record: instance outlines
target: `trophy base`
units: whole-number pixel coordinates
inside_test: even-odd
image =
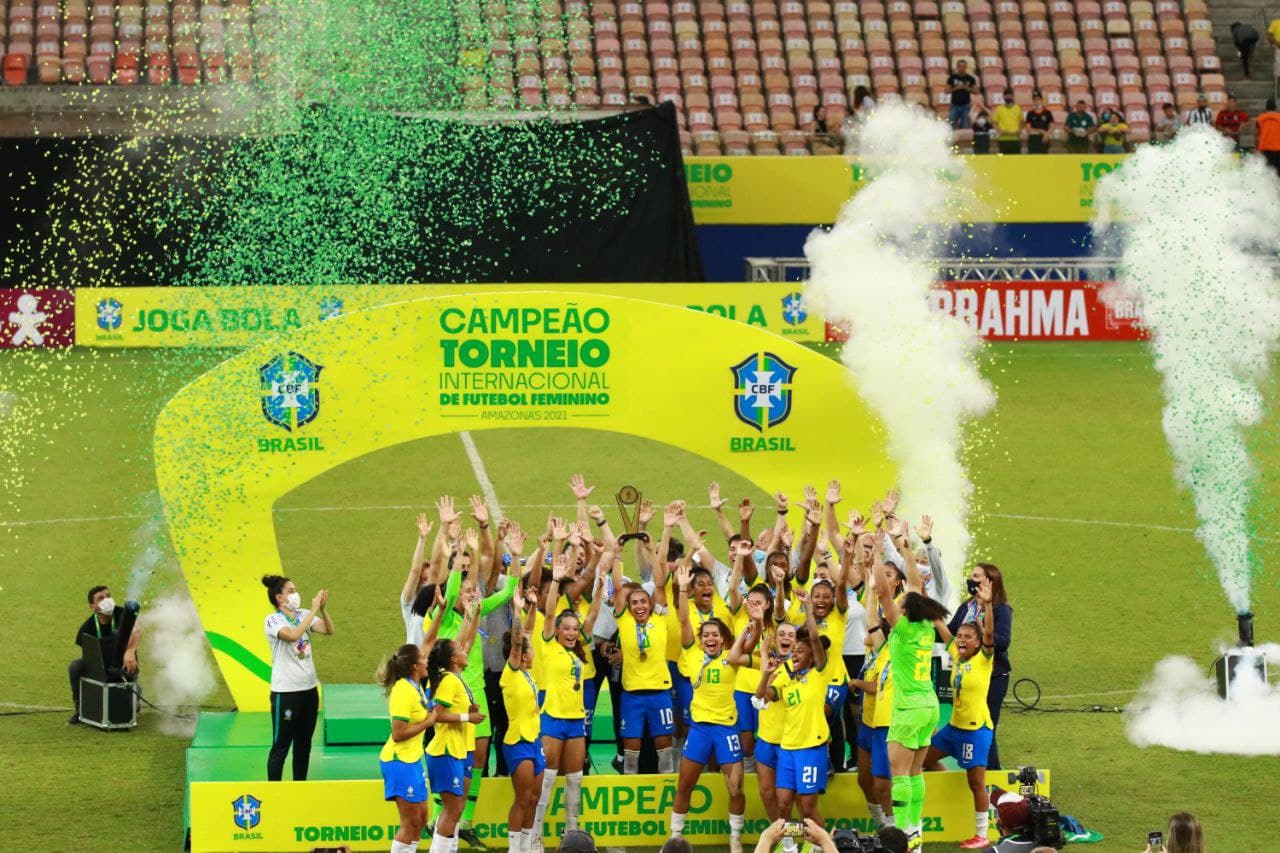
[[[617,537],[618,544],[624,544],[629,541],[634,540],[639,540],[647,544],[651,541],[648,533],[644,532],[637,532],[633,533],[625,533]]]

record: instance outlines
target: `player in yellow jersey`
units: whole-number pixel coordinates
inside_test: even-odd
[[[423,734],[435,721],[435,710],[431,709],[421,685],[426,673],[426,659],[418,645],[407,644],[400,647],[378,671],[378,680],[388,695],[391,734],[381,750],[380,761],[384,785],[384,800],[396,802],[400,820],[392,845],[392,853],[414,853],[427,820],[426,806],[427,788],[422,759],[424,754]]]
[[[765,655],[772,646],[775,629],[772,592],[766,584],[756,584],[743,599],[738,581],[752,556],[753,546],[750,540],[741,537],[734,545],[734,566],[730,581],[728,605],[733,618],[732,628],[737,636],[748,636],[745,652],[749,658],[739,668],[735,682],[734,701],[737,708],[737,726],[742,748],[744,773],[756,772],[755,749],[755,738],[760,716],[752,701],[761,674],[759,655]],[[747,632],[748,625],[756,624],[754,632]]]
[[[567,829],[576,829],[580,810],[582,776],[586,753],[584,692],[583,687],[587,655],[583,640],[583,634],[589,635],[594,616],[598,611],[599,594],[585,625],[572,610],[555,613],[558,597],[553,589],[544,597],[544,625],[536,655],[543,655],[541,671],[545,686],[540,728],[546,763],[539,800],[535,809],[533,849],[541,849],[543,822],[557,776],[563,774],[565,779],[565,823]],[[562,552],[554,558],[552,584],[563,584],[570,575],[570,557]],[[600,562],[603,571],[608,571],[613,562],[613,554],[605,551]]]
[[[675,751],[672,744],[675,720],[670,690],[672,682],[666,656],[668,623],[666,615],[667,561],[656,559],[660,551],[651,552],[653,570],[654,596],[637,585],[624,585],[620,566],[613,564],[614,588],[619,592],[614,604],[618,628],[618,643],[622,657],[621,733],[624,750],[623,773],[638,774],[641,742],[646,732],[652,737],[658,757],[658,772],[674,773],[676,769]],[[663,536],[661,547],[668,545],[668,531]]]
[[[943,770],[940,760],[949,754],[965,772],[974,800],[975,836],[960,844],[961,849],[983,849],[991,844],[987,838],[989,799],[985,783],[985,771],[994,729],[987,701],[988,690],[994,667],[995,641],[991,583],[984,580],[974,595],[982,606],[983,623],[970,622],[963,624],[952,638],[945,625],[937,629],[953,658],[953,711],[948,725],[934,735],[925,762],[925,771]]]
[[[819,796],[826,789],[829,760],[827,745],[829,735],[824,709],[828,680],[826,670],[828,655],[811,610],[806,615],[806,624],[798,633],[789,665],[783,667],[778,660],[772,658],[765,662],[763,676],[756,696],[785,706],[786,714],[777,770],[777,818],[790,820],[793,804],[797,807],[802,819],[811,819],[822,826],[818,805]]]
[[[509,851],[523,853],[532,849],[535,811],[540,795],[546,762],[541,739],[538,688],[530,672],[534,652],[529,641],[537,613],[537,594],[530,588],[526,593],[524,620],[522,624],[518,605],[513,601],[512,629],[504,638],[504,649],[507,659],[500,680],[504,706],[508,716],[508,725],[501,745],[513,788],[513,801],[508,816]]]
[[[743,655],[741,638],[735,643],[729,627],[714,616],[703,622],[696,637],[690,617],[689,598],[693,575],[689,561],[681,561],[676,570],[677,615],[681,626],[681,642],[684,650],[680,668],[692,685],[691,722],[682,757],[670,825],[672,837],[679,837],[683,830],[692,792],[706,764],[714,757],[724,776],[729,799],[730,853],[742,853],[741,833],[745,823],[745,796],[743,792],[742,751],[736,724],[736,705],[732,702],[737,668],[747,657]]]
[[[772,821],[778,817],[776,783],[779,754],[786,724],[786,706],[780,702],[765,702],[762,697],[753,694],[752,701],[757,713],[758,723],[755,745],[756,772],[759,791],[766,813]],[[771,644],[761,641],[758,647],[761,664],[760,675],[757,679],[757,686],[763,679],[765,665],[771,659],[782,662],[789,661],[796,642],[797,630],[794,625],[786,622],[777,623]],[[747,645],[756,642],[755,637],[764,634],[763,623],[753,623]]]
[[[881,706],[879,700],[880,681],[884,677],[888,658],[882,651],[877,631],[868,634],[865,659],[861,672],[849,682],[850,688],[860,691],[862,696],[861,721],[857,736],[858,762],[858,781],[872,817],[880,827],[894,825],[890,791],[891,779],[885,739],[888,726],[876,729],[876,715]],[[891,713],[891,695],[884,708]]]
[[[475,741],[475,725],[485,718],[462,677],[478,625],[480,610],[478,596],[473,589],[464,595],[462,602],[466,615],[457,638],[441,640],[436,644],[427,660],[427,673],[436,717],[433,737],[426,749],[428,778],[432,793],[441,797],[442,809],[436,820],[430,853],[455,853],[457,846],[457,828],[464,804]]]

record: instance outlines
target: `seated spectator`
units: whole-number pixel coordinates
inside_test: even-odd
[[[854,91],[852,102],[852,108],[856,117],[860,119],[865,119],[875,106],[875,101],[869,89],[865,86],[857,86]]]
[[[1082,154],[1092,151],[1092,143],[1096,127],[1096,123],[1094,118],[1087,108],[1085,100],[1078,100],[1074,108],[1068,115],[1065,123],[1067,132],[1066,147],[1068,153]]]
[[[1000,154],[1021,154],[1021,136],[1023,125],[1023,112],[1020,106],[1015,103],[1011,89],[1006,89],[1003,94],[1003,102],[995,108],[992,118],[997,134],[997,147]]]
[[[970,125],[971,95],[977,85],[977,80],[967,72],[967,62],[963,58],[956,62],[954,72],[948,76],[946,84],[950,92],[950,103],[948,113],[948,120],[954,130],[969,129]]]
[[[1228,94],[1225,107],[1219,112],[1214,122],[1215,128],[1229,138],[1235,143],[1237,150],[1240,150],[1242,129],[1249,119],[1248,113],[1239,109],[1237,99],[1232,95]]]
[[[1170,143],[1183,125],[1181,118],[1176,112],[1173,102],[1167,101],[1162,104],[1162,112],[1155,122],[1155,142],[1161,144]]]
[[[1025,121],[1027,137],[1027,154],[1047,154],[1049,150],[1049,136],[1053,123],[1053,117],[1052,112],[1045,108],[1040,91],[1036,90],[1033,94],[1033,105],[1031,110],[1026,113]]]
[[[1207,97],[1202,93],[1197,96],[1196,107],[1188,111],[1184,119],[1184,124],[1188,126],[1203,125],[1213,126],[1214,122],[1214,114],[1212,109],[1208,105]]]
[[[101,639],[114,639],[124,615],[124,608],[117,608],[109,588],[103,584],[89,589],[87,598],[91,615],[77,630],[75,643],[82,647],[84,635]],[[128,639],[123,656],[122,678],[129,681],[136,681],[138,670],[137,648],[140,638],[140,630],[136,625]],[[74,711],[67,722],[71,725],[80,723],[79,707],[80,681],[84,674],[85,666],[82,656],[70,662],[68,668]]]
[[[983,109],[978,109],[972,124],[973,142],[973,154],[989,154],[991,149],[991,140],[993,129],[988,113]]]
[[[827,125],[827,114],[825,106],[819,106],[815,114],[812,133],[816,143],[834,148],[838,151],[843,148],[842,132],[833,132]]]
[[[1171,816],[1165,832],[1163,853],[1204,853],[1205,849],[1202,829],[1198,821],[1192,814],[1185,812],[1180,812]],[[1155,853],[1149,844],[1146,849],[1146,853]]]
[[[1121,154],[1127,151],[1127,136],[1129,129],[1118,112],[1104,110],[1098,128],[1098,132],[1102,145],[1102,153]]]

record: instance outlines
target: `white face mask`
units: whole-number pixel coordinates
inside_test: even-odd
[[[115,601],[110,597],[106,597],[100,601],[97,607],[100,614],[110,616],[113,612],[115,608]]]
[[[286,595],[286,606],[290,609],[295,611],[299,609],[301,604],[301,596],[296,592]]]

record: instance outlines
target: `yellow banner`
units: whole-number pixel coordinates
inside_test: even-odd
[[[398,826],[395,804],[384,801],[381,780],[274,782],[202,782],[189,785],[192,853],[227,851],[309,851],[318,846],[348,845],[354,850],[386,850]],[[610,775],[583,778],[581,828],[592,834],[598,846],[658,848],[668,834],[667,824],[674,800],[675,776],[650,775],[626,778]],[[955,842],[973,836],[973,800],[963,772],[927,773],[923,828],[926,842]],[[724,845],[729,838],[727,793],[719,773],[705,773],[693,792],[683,835],[694,845]],[[840,773],[832,778],[819,806],[828,830],[853,829],[868,835],[874,830],[855,776]],[[508,779],[485,778],[473,822],[477,835],[491,847],[506,847],[507,816],[512,794]],[[747,805],[745,835],[751,845],[768,823],[759,796],[754,773],[746,776]],[[544,824],[544,841],[549,850],[563,831],[563,781],[558,781]],[[1048,796],[1050,775],[1046,770],[1041,792]],[[989,778],[994,784],[1011,788],[1003,779]]]
[[[350,313],[293,330],[287,337],[260,341],[177,392],[157,418],[154,447],[157,480],[176,554],[218,663],[238,709],[267,711],[269,673],[260,576],[283,572],[271,508],[286,493],[341,464],[393,445],[461,431],[519,427],[568,427],[634,435],[684,449],[743,477],[766,492],[801,490],[804,484],[836,478],[855,487],[850,503],[867,504],[895,482],[879,431],[838,362],[761,328],[670,305],[597,294],[493,291],[410,301]],[[667,401],[674,390],[682,400],[697,401],[697,417],[673,417]],[[832,412],[839,412],[839,429],[832,429]]]
[[[841,157],[779,157],[742,156],[736,157],[685,157],[686,178],[697,224],[828,224],[834,222],[843,203],[867,183],[876,166],[873,162],[851,161]],[[962,156],[972,178],[960,194],[962,204],[947,214],[957,221],[989,223],[1081,223],[1090,221],[1095,183],[1123,160],[1123,155],[1086,155],[1004,156]]]
[[[824,341],[824,323],[805,309],[799,284],[729,283],[721,284],[578,284],[488,285],[466,284],[301,286],[295,287],[168,287],[81,289],[75,291],[76,345],[100,347],[241,347],[351,312],[380,305],[437,296],[469,294],[480,296],[529,290],[628,297],[679,306],[738,321],[799,341]]]

